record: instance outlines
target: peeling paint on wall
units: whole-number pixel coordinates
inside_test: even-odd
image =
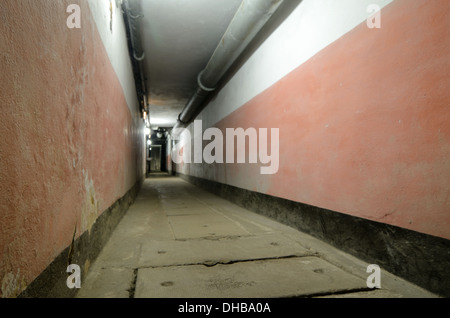
[[[16,275],[12,272],[7,273],[3,278],[2,280],[1,287],[2,297],[5,298],[13,298],[18,296],[26,287],[26,283],[24,277],[20,275],[20,269],[18,269]]]
[[[83,169],[84,182],[84,186],[86,193],[85,200],[82,208],[81,223],[81,233],[87,230],[90,231],[98,216],[99,210],[98,206],[99,204],[98,199],[97,201],[93,180],[89,178],[88,172]]]

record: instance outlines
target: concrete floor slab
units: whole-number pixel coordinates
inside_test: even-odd
[[[377,297],[434,297],[430,293],[389,273],[382,271],[382,290],[369,290],[366,285],[366,263],[306,234],[245,209],[196,187],[178,178],[165,176],[146,180],[136,200],[119,223],[103,250],[90,268],[88,275],[82,278],[82,286],[76,297],[156,297],[161,298],[184,297],[189,298],[216,297],[220,298],[279,297]]]
[[[158,266],[168,266],[188,264],[197,264],[206,263],[210,264],[225,263],[236,261],[261,259],[270,258],[278,258],[290,256],[302,256],[311,255],[313,252],[304,248],[300,245],[280,234],[270,234],[266,235],[241,237],[225,237],[212,239],[158,241],[150,240],[142,243],[141,256],[139,262],[139,267]]]
[[[143,235],[157,239],[174,239],[173,232],[166,214],[162,209],[152,202],[147,202],[147,204],[132,205],[127,213],[120,222],[112,236],[119,235],[123,237],[128,237],[138,235]]]
[[[173,232],[176,239],[183,239],[207,237],[228,236],[236,236],[249,235],[250,233],[235,223],[224,217],[218,214],[205,213],[204,215],[200,214],[171,216],[167,216],[172,227]]]
[[[124,235],[117,235],[110,239],[101,252],[96,262],[99,265],[105,267],[112,267],[135,268],[138,266],[139,258],[141,254],[142,238],[141,236],[127,237],[122,236]]]
[[[209,209],[199,202],[198,204],[180,207],[171,207],[165,206],[164,209],[166,215],[168,216],[189,215],[194,215],[199,214],[203,215],[208,214],[214,214],[214,212],[210,209]]]
[[[205,205],[198,201],[193,199],[192,197],[185,196],[183,197],[173,198],[167,197],[163,199],[161,199],[161,203],[165,210],[170,209],[175,209],[192,208],[194,209],[200,207],[204,207]]]
[[[209,267],[202,265],[161,267],[157,268],[144,268],[139,270],[136,285],[135,297],[139,298],[143,297],[186,298],[265,298],[301,296],[357,290],[366,288],[365,281],[354,276],[316,257],[300,257],[283,259],[242,262],[225,265],[220,264],[215,266]]]
[[[87,276],[86,279],[82,279],[81,287],[77,294],[77,298],[94,298],[98,297],[107,298],[129,298],[133,283],[134,277],[134,272],[132,269],[124,268],[93,268]]]

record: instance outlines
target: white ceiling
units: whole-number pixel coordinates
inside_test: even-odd
[[[141,41],[145,52],[144,69],[147,80],[148,98],[150,106],[150,116],[152,124],[164,127],[170,127],[174,125],[179,114],[197,87],[197,75],[204,69],[230,23],[242,0],[141,0],[142,13],[144,17],[141,21]]]

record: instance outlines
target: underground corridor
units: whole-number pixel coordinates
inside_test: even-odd
[[[156,174],[145,181],[136,201],[119,224],[89,272],[77,296],[81,298],[111,297],[116,298],[134,297],[139,298],[267,298],[290,297],[434,297],[430,293],[392,275],[383,273],[383,288],[369,288],[366,283],[368,276],[366,270],[369,265],[301,232],[241,207],[176,177],[172,177],[167,174]]]
[[[448,298],[450,294],[450,31],[450,1],[443,0],[0,0],[0,137],[0,298],[284,299],[339,298]],[[213,307],[188,307],[188,302],[177,311],[206,310],[213,315]]]

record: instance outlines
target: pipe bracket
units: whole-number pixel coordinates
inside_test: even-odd
[[[145,57],[145,53],[143,52],[141,56],[141,57],[136,56],[136,52],[133,52],[133,57],[134,55],[135,60],[140,61],[142,61]]]
[[[204,71],[204,70],[200,72],[197,78],[198,86],[204,91],[208,92],[212,92],[216,90],[216,88],[209,88],[205,86],[201,83],[201,76],[203,75]]]

